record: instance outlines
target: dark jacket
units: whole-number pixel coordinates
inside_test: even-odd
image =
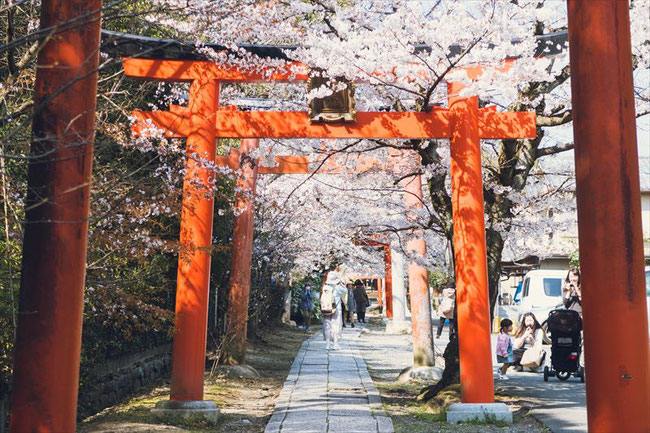
[[[361,311],[365,312],[368,302],[368,296],[364,287],[362,286],[360,287],[358,286],[354,288],[354,296],[356,304],[356,311]]]
[[[577,296],[572,296],[569,298],[563,298],[563,303],[565,308],[569,310],[573,310],[577,312],[581,315],[582,315],[582,307],[580,298]]]

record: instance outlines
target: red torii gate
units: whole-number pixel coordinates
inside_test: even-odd
[[[454,221],[458,223],[455,240],[456,263],[459,274],[458,295],[459,327],[466,336],[461,346],[461,368],[465,378],[462,390],[463,402],[489,403],[494,401],[491,355],[489,311],[480,150],[480,138],[533,138],[536,134],[534,113],[523,112],[501,113],[491,108],[479,110],[477,98],[456,98],[453,93],[458,88],[450,86],[450,109],[436,108],[429,112],[356,112],[356,123],[327,124],[311,123],[308,112],[244,112],[218,107],[218,82],[285,81],[304,81],[309,78],[304,65],[294,63],[282,68],[248,72],[233,66],[204,61],[133,59],[124,60],[124,69],[127,76],[156,80],[191,81],[188,110],[173,108],[168,111],[134,112],[142,126],[154,125],[170,136],[186,136],[188,140],[188,161],[184,197],[201,197],[191,192],[192,184],[188,179],[208,176],[207,170],[196,166],[193,155],[214,161],[215,139],[222,138],[390,138],[412,139],[451,138]],[[181,225],[182,246],[186,241],[199,246],[180,260],[177,300],[177,329],[172,362],[183,367],[172,367],[171,400],[202,400],[203,357],[205,348],[205,331],[187,332],[205,326],[209,269],[202,263],[209,263],[209,256],[205,250],[209,246],[212,217],[211,209],[201,214],[187,212],[185,203]],[[422,268],[415,297],[428,295],[426,270]],[[424,254],[425,244],[412,247],[420,254]]]
[[[391,248],[389,243],[373,239],[363,239],[363,240],[354,241],[356,245],[374,247],[382,250],[383,254],[385,274],[383,291],[385,292],[386,303],[385,308],[386,317],[391,319],[393,315],[392,296],[392,276],[391,272],[392,268],[392,259]],[[380,308],[383,307],[382,296],[381,278],[378,282],[378,304]]]

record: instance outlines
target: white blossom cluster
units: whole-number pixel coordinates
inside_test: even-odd
[[[560,54],[539,58],[532,57],[538,42],[533,33],[540,22],[545,34],[566,28],[565,2],[443,0],[435,2],[397,0],[350,2],[323,0],[312,2],[172,0],[154,1],[178,11],[178,15],[153,17],[160,23],[200,41],[219,43],[231,49],[231,54],[203,48],[203,52],[216,60],[234,63],[247,72],[285,65],[284,60],[259,58],[235,46],[240,43],[293,45],[298,48],[285,50],[286,55],[332,77],[344,77],[357,82],[355,98],[359,110],[424,110],[447,105],[447,81],[461,81],[467,86],[459,96],[474,95],[504,111],[518,105],[538,108],[544,115],[555,116],[571,110],[569,79],[540,95],[527,97],[529,83],[549,84],[568,67],[567,46],[546,47],[561,50]],[[262,176],[258,183],[255,258],[262,261],[278,261],[278,272],[306,271],[336,260],[380,272],[383,267],[378,253],[354,245],[354,240],[374,232],[385,232],[403,245],[415,228],[427,226],[431,210],[428,206],[406,219],[403,196],[394,173],[383,173],[378,168],[361,175],[349,174],[302,176]],[[575,217],[571,188],[572,164],[559,170],[539,164],[522,192],[493,182],[485,175],[486,187],[499,197],[507,197],[514,205],[514,215],[497,220],[491,225],[506,238],[506,255],[538,254],[572,247],[572,236],[560,234],[573,228]],[[222,105],[248,103],[256,110],[305,110],[309,98],[324,97],[337,87],[320,87],[308,93],[304,84],[263,84],[255,83],[243,85],[222,85]],[[387,158],[378,147],[405,147],[405,143],[362,140],[350,145],[350,141],[264,140],[257,154],[265,165],[271,164],[277,155],[307,155],[324,162],[335,149],[346,155]],[[638,111],[648,108],[650,85],[649,0],[637,0],[632,3],[631,18]],[[129,145],[145,152],[179,153],[179,145],[173,140],[165,140],[151,130],[152,140],[137,140]],[[429,252],[423,264],[431,266],[442,261],[449,246],[432,231],[426,231]],[[420,167],[425,179],[449,171],[449,144],[439,139],[437,151],[442,163]],[[483,141],[485,168],[498,166],[498,142]],[[570,131],[560,134],[548,133],[541,147],[571,142]],[[184,102],[186,87],[179,86],[170,94],[160,93],[162,107],[174,100]],[[485,69],[479,78],[470,82],[465,69],[480,65]],[[205,161],[201,162],[218,176],[233,175]],[[183,171],[161,170],[160,176],[168,178]],[[504,59],[516,59],[504,70]],[[448,176],[445,188],[451,190]]]

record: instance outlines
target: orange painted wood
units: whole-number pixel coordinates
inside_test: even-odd
[[[533,112],[505,112],[483,111],[478,117],[479,138],[484,139],[528,138],[536,138],[536,114]]]
[[[216,143],[214,125],[214,117],[218,106],[219,86],[215,80],[194,80],[190,88],[190,121],[192,130],[187,139],[187,154],[197,156],[187,158],[183,189],[183,200],[180,230],[180,248],[178,264],[175,316],[175,332],[173,344],[170,395],[171,400],[186,401],[199,401],[203,399],[203,383],[207,329],[207,316],[210,278],[210,248],[212,244],[213,210],[213,198],[205,195],[211,189],[211,171],[198,161],[199,157],[211,160],[215,158]]]
[[[461,398],[463,403],[494,403],[494,383],[492,369],[492,364],[485,227],[484,220],[484,205],[480,140],[478,126],[479,111],[477,97],[450,99],[454,133],[451,142],[451,181],[452,185],[453,241],[455,257],[456,293],[461,383]]]
[[[189,107],[185,106],[170,104],[169,108],[169,112],[180,115],[185,116],[189,116]]]
[[[305,156],[279,156],[275,158],[277,166],[258,166],[259,174],[310,174],[309,163],[309,158]],[[235,170],[239,169],[240,160],[238,150],[233,150],[230,156],[217,156],[215,159],[216,164],[222,166],[227,166],[232,169]]]
[[[238,81],[245,82],[257,82],[278,81],[282,82],[303,81],[308,79],[308,69],[300,63],[293,62],[281,67],[259,71],[253,70],[242,70],[235,66],[222,65],[207,61],[185,60],[167,60],[130,58],[123,61],[125,75],[133,77],[164,81],[191,81],[195,79],[210,79],[228,82]]]
[[[629,10],[628,1],[608,0],[581,2],[570,0],[568,6],[570,56],[577,201],[583,315],[588,431],[593,432],[650,432],[650,354],[648,348],[648,322],[644,275],[644,257],[640,184]]]
[[[136,118],[131,128],[133,135],[140,137],[150,135],[145,132],[153,127],[161,130],[167,138],[182,138],[186,137],[191,133],[191,129],[189,125],[189,118],[178,114],[167,111],[139,111],[137,110],[132,112],[132,117]]]
[[[239,157],[231,155],[232,156],[219,156],[215,157],[215,161],[216,165],[222,166],[226,166],[233,170],[235,170],[239,169],[239,165],[240,161]]]
[[[384,247],[384,255],[385,277],[385,299],[386,303],[385,308],[385,313],[387,318],[392,319],[393,317],[393,309],[392,286],[392,256],[391,249],[389,245]]]
[[[408,265],[408,280],[410,299],[413,349],[413,366],[417,367],[435,365],[435,358],[431,317],[431,305],[428,284],[428,270],[412,259]],[[423,207],[422,180],[420,174],[402,179],[400,185],[405,189],[404,200],[407,211],[407,217],[409,221],[415,221],[416,215]],[[414,232],[412,236],[407,242],[407,250],[415,257],[425,257],[427,246],[421,230]],[[418,159],[413,165],[420,166],[420,157],[417,153],[408,157]]]
[[[276,162],[276,166],[259,166],[259,174],[310,174],[309,162],[309,158],[305,156],[279,156],[275,158]]]
[[[430,113],[414,112],[400,112],[396,113],[378,112],[357,112],[357,122],[349,124],[331,124],[311,123],[307,112],[238,112],[219,112],[217,118],[217,135],[221,138],[326,138],[430,138],[434,137],[441,138],[450,136],[449,117],[445,108]]]
[[[244,159],[241,164],[241,175],[237,181],[237,187],[241,192],[238,196],[235,206],[237,213],[235,217],[233,233],[231,269],[229,285],[228,304],[222,361],[227,364],[239,365],[245,362],[246,339],[251,278],[251,264],[253,244],[256,182],[258,175],[258,166],[249,159]],[[241,142],[239,153],[249,156],[259,146],[259,139],[246,139]]]
[[[14,352],[10,429],[12,433],[36,432],[43,433],[76,431],[78,393],[90,197],[91,188],[100,36],[101,0],[42,0],[41,5],[40,29],[58,29],[52,38],[44,38],[39,48],[34,89],[33,137],[31,146],[33,158],[29,161],[21,276],[17,331]],[[9,345],[9,341],[3,340],[2,345]]]
[[[446,110],[436,110],[433,114],[417,112],[357,112],[357,122],[353,124],[326,124],[310,123],[308,112],[246,112],[226,110],[219,110],[217,118],[217,137],[222,138],[389,138],[450,138],[449,116]],[[478,117],[480,138],[485,139],[512,138],[534,138],[536,134],[536,114],[531,112],[504,112],[484,111]],[[133,115],[137,120],[132,127],[133,133],[139,136],[152,125],[163,130],[166,136],[172,138],[184,138],[190,133],[189,122],[182,107],[175,106],[172,111],[134,111]]]

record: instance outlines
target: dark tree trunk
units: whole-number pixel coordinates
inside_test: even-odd
[[[459,351],[457,335],[455,331],[451,336],[450,341],[446,347],[443,356],[445,363],[445,367],[441,378],[436,384],[425,387],[420,392],[417,398],[418,401],[426,401],[434,397],[442,390],[448,386],[460,382]]]
[[[491,228],[486,231],[488,275],[489,296],[490,306],[490,318],[493,319],[494,309],[496,302],[499,288],[501,268],[501,263],[502,253],[504,245],[504,241],[500,233]]]

